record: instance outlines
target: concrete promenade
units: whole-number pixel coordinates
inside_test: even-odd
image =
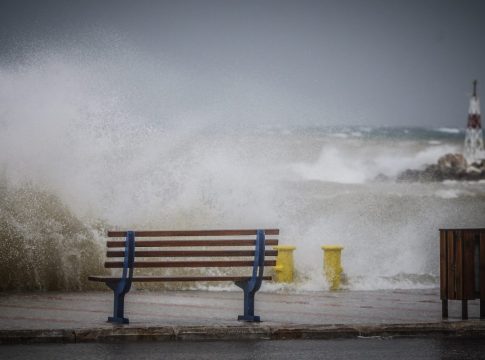
[[[449,301],[450,318],[443,322],[441,318],[441,305],[438,289],[422,290],[353,291],[292,293],[258,292],[256,296],[256,314],[261,316],[262,323],[237,322],[236,317],[242,312],[243,300],[242,291],[133,291],[126,295],[125,314],[130,320],[130,325],[112,325],[105,321],[112,312],[112,292],[72,292],[0,293],[0,343],[45,342],[69,342],[147,340],[281,339],[296,339],[354,337],[358,336],[453,335],[485,336],[485,320],[479,321],[479,301],[469,301],[469,320],[461,322],[461,302]]]

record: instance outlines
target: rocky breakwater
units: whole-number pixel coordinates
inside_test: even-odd
[[[397,177],[397,181],[405,182],[416,181],[428,182],[449,180],[470,181],[474,181],[485,180],[485,160],[469,164],[462,154],[453,154],[449,153],[439,158],[436,164],[429,165],[422,169],[408,169],[401,173]]]

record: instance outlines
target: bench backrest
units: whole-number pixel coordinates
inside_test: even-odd
[[[107,245],[108,249],[107,254],[106,268],[123,268],[123,278],[130,277],[134,268],[202,268],[253,267],[252,275],[260,277],[265,266],[276,266],[277,250],[267,248],[278,244],[279,229],[266,229],[262,230],[250,229],[244,230],[199,230],[177,231],[108,231],[108,238],[126,238],[122,240],[108,240]],[[183,258],[197,258],[188,260]]]

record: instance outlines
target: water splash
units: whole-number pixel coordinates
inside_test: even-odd
[[[0,290],[22,289],[55,290],[61,289],[70,290],[78,290],[91,288],[86,280],[88,275],[93,271],[103,272],[101,266],[102,254],[101,241],[99,235],[102,227],[95,228],[88,226],[75,217],[55,195],[38,189],[30,184],[15,186],[8,185],[3,178],[0,184],[0,236],[2,247],[0,253]]]
[[[438,272],[437,228],[458,226],[483,226],[481,214],[485,212],[485,194],[482,183],[404,184],[373,182],[380,172],[391,177],[404,168],[420,166],[433,161],[444,152],[453,152],[457,144],[454,134],[408,129],[335,129],[292,127],[247,129],[232,122],[224,126],[219,123],[220,113],[207,111],[187,111],[184,104],[178,109],[163,96],[159,98],[161,109],[167,104],[168,112],[142,109],[133,97],[145,97],[146,93],[126,89],[118,78],[120,64],[81,60],[55,53],[36,56],[21,66],[1,66],[0,71],[0,103],[4,104],[0,114],[0,162],[4,175],[0,200],[2,289],[86,289],[86,275],[102,272],[105,227],[140,228],[213,228],[280,227],[282,244],[296,245],[295,258],[299,281],[293,290],[323,289],[321,244],[344,244],[343,265],[349,279],[349,288],[364,289],[429,286]],[[163,70],[144,61],[148,73]],[[178,76],[158,74],[159,79],[168,78],[176,82]],[[428,142],[440,140],[439,146]],[[136,71],[126,76],[138,76]]]

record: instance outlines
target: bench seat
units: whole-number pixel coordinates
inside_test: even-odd
[[[189,281],[245,281],[250,279],[250,277],[232,276],[209,276],[205,277],[201,276],[185,277],[170,277],[148,276],[137,276],[132,278],[132,282],[173,282],[182,281],[180,282]],[[119,276],[104,276],[100,275],[98,276],[89,276],[88,279],[92,281],[105,282],[119,281],[122,278]],[[272,276],[263,276],[261,280],[272,280]]]

